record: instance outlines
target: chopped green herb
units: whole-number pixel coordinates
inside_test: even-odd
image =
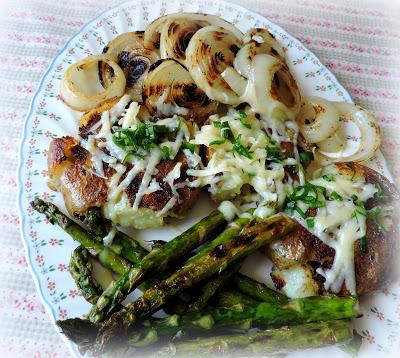
[[[357,195],[355,194],[354,193],[351,197],[353,201],[353,202],[357,202],[359,199]]]
[[[195,144],[193,144],[189,142],[185,141],[185,143],[184,141],[181,147],[182,149],[186,149],[190,150],[191,153],[194,153],[195,151]]]
[[[322,178],[327,181],[330,182],[336,181],[335,180],[335,176],[332,174],[325,174],[327,175],[323,175]]]
[[[342,196],[335,191],[333,191],[330,196],[330,199],[339,201],[343,201],[343,200]]]
[[[239,115],[239,119],[242,125],[247,128],[250,129],[251,129],[251,125],[246,121],[247,117],[247,114],[243,111],[240,110],[238,111]]]
[[[308,151],[303,151],[305,152],[301,152],[299,153],[300,161],[303,162],[312,161],[314,158],[314,156],[312,152]]]
[[[313,219],[307,219],[306,221],[308,228],[313,228],[315,225],[315,220]]]
[[[309,182],[306,182],[305,185],[296,187],[293,191],[287,198],[285,206],[285,211],[292,213],[296,210],[302,218],[306,220],[306,216],[304,212],[297,204],[299,201],[303,202],[308,205],[309,208],[318,208],[326,206],[325,199],[326,190],[324,187],[315,185]]]
[[[368,217],[375,218],[379,217],[382,213],[382,209],[379,207],[375,207],[371,209],[366,212]]]
[[[354,163],[347,163],[346,166],[352,170],[352,174],[351,181],[353,181],[355,177],[356,173],[356,170],[353,164]]]
[[[255,173],[247,172],[247,174],[249,177],[253,177],[257,175]]]
[[[223,138],[224,138],[232,142],[232,144],[235,140],[235,138],[228,122],[226,121],[221,123],[221,131]]]
[[[241,136],[240,135],[234,140],[233,145],[233,152],[237,152],[239,154],[248,158],[248,159],[252,159],[252,156],[250,152],[241,144],[240,140]]]
[[[131,153],[127,153],[121,163],[124,165],[132,158],[133,154]]]
[[[362,253],[366,253],[367,252],[368,246],[367,238],[368,237],[364,236],[359,239],[360,241],[360,245]]]
[[[221,128],[222,126],[222,122],[216,121],[214,121],[212,122],[214,127],[217,128]]]
[[[162,145],[161,150],[163,154],[163,159],[165,160],[169,160],[170,158],[170,151],[168,147],[167,146],[163,146]]]
[[[220,145],[225,143],[227,141],[225,140],[215,140],[209,143],[210,147],[212,145]]]
[[[141,149],[145,150],[149,150],[154,147],[156,143],[159,138],[164,136],[168,132],[166,126],[160,125],[140,124],[135,130],[118,128],[113,135],[112,139],[115,144],[121,148],[134,153]]]
[[[267,160],[274,163],[278,163],[282,162],[283,158],[282,159],[280,148],[275,141],[271,140],[270,140],[265,149],[266,149],[267,155]]]

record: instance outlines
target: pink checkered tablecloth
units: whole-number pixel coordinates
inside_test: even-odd
[[[0,176],[2,184],[0,190],[0,356],[37,357],[66,357],[70,355],[48,318],[36,292],[33,281],[28,269],[18,227],[19,223],[16,204],[17,188],[15,175],[18,161],[18,147],[29,104],[41,77],[53,57],[66,41],[88,21],[104,10],[120,2],[112,0],[0,0],[0,153]],[[376,114],[383,133],[383,150],[389,162],[392,172],[397,179],[400,175],[400,165],[396,158],[400,145],[398,134],[400,125],[399,111],[400,55],[400,5],[398,1],[304,0],[233,0],[233,1],[261,14],[280,25],[302,41],[335,73],[341,83],[349,90],[355,101]]]

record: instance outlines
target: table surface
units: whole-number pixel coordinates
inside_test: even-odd
[[[2,235],[0,242],[0,356],[10,356],[42,358],[69,357],[70,353],[56,332],[40,301],[26,262],[24,249],[20,238],[18,213],[16,205],[17,187],[15,175],[18,161],[18,147],[29,104],[41,78],[53,57],[66,41],[88,21],[104,10],[122,1],[110,0],[70,0],[66,1],[42,0],[0,0],[0,150],[3,154],[0,158],[0,176],[2,184],[0,188],[0,231]],[[331,69],[357,102],[374,113],[379,121],[383,135],[383,149],[395,177],[400,177],[400,165],[396,161],[400,140],[397,135],[400,124],[399,114],[400,52],[400,5],[397,1],[301,0],[235,0],[233,1],[261,14],[280,25],[303,42]]]

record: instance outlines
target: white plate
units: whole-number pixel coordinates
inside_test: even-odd
[[[167,13],[183,11],[215,14],[232,22],[242,30],[246,30],[251,27],[264,27],[269,29],[286,48],[291,68],[304,95],[318,95],[335,101],[351,101],[351,97],[335,78],[306,47],[278,26],[257,14],[235,5],[219,1],[175,0],[139,0],[124,3],[103,13],[91,21],[72,37],[56,57],[45,74],[35,95],[27,118],[20,150],[19,183],[19,205],[21,220],[21,229],[29,263],[38,291],[52,320],[81,316],[88,311],[90,305],[79,295],[74,283],[67,270],[70,254],[77,244],[58,227],[50,225],[43,217],[30,209],[29,202],[38,196],[62,206],[60,195],[50,191],[46,185],[47,173],[46,153],[51,138],[76,133],[79,114],[66,107],[59,98],[59,81],[68,66],[88,55],[100,53],[107,42],[121,33],[136,30],[143,30],[150,21]],[[362,303],[364,317],[356,322],[357,329],[364,337],[363,342],[362,355],[394,354],[398,351],[400,337],[398,333],[400,317],[399,287],[396,285],[376,294]],[[210,205],[207,200],[202,200],[190,213],[190,219],[180,221],[161,229],[132,233],[142,241],[149,237],[167,240],[173,237],[209,211]],[[247,260],[246,273],[252,272],[256,278],[266,280],[269,276],[262,269],[260,255],[255,254]],[[371,166],[390,178],[384,158],[380,154],[371,162]],[[307,356],[325,354],[343,355],[338,348],[328,348],[311,352],[307,352]],[[78,357],[75,345],[65,340]],[[349,140],[358,140],[355,136]],[[305,355],[301,353],[295,356]]]

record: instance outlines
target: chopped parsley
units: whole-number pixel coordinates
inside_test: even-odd
[[[313,219],[307,219],[306,221],[308,229],[309,228],[313,228],[315,225],[315,220]]]
[[[118,128],[115,131],[112,138],[113,141],[117,146],[135,154],[141,149],[145,150],[149,150],[156,146],[157,141],[162,137],[168,132],[166,126],[162,125],[140,124],[135,130]]]
[[[212,145],[221,145],[225,143],[227,141],[225,140],[215,140],[209,143],[210,147]]]
[[[285,211],[292,213],[295,211],[304,219],[308,218],[302,209],[298,206],[298,202],[300,201],[308,205],[309,208],[320,208],[326,206],[325,199],[326,190],[324,187],[315,185],[307,181],[305,185],[296,187],[293,191],[288,197],[286,201],[285,207]]]
[[[278,163],[282,162],[283,159],[281,155],[281,151],[279,146],[275,141],[270,139],[269,142],[266,147],[267,156],[267,160],[274,163]]]
[[[195,151],[195,144],[190,143],[190,142],[185,141],[185,143],[184,141],[181,147],[183,149],[187,149],[192,153],[196,152]]]
[[[322,178],[327,181],[330,182],[336,181],[335,180],[335,176],[332,174],[325,174],[327,175],[323,175]]]
[[[131,153],[127,153],[121,163],[124,165],[132,158],[133,154]]]
[[[228,122],[226,121],[225,121],[221,123],[221,131],[223,138],[224,138],[230,141],[230,142],[234,142],[235,140],[235,138],[231,129]]]
[[[233,144],[233,149],[232,147],[233,152],[236,152],[241,155],[244,156],[249,159],[252,159],[252,156],[250,152],[244,147],[240,141],[241,135],[238,136],[238,137],[234,139]]]
[[[343,199],[341,195],[335,191],[333,191],[330,196],[330,199],[339,201],[343,201]]]
[[[251,129],[251,125],[248,123],[246,119],[247,119],[247,115],[244,111],[238,110],[240,111],[237,111],[239,115],[239,119],[242,125],[247,128],[250,129]]]
[[[312,161],[314,158],[314,156],[312,152],[308,151],[304,151],[299,153],[300,161],[303,162]]]
[[[166,146],[162,146],[161,149],[163,155],[163,159],[165,160],[169,160],[170,158],[170,151],[168,147]]]
[[[367,252],[368,246],[367,238],[368,237],[364,236],[359,239],[360,241],[360,245],[362,253],[366,253]]]

